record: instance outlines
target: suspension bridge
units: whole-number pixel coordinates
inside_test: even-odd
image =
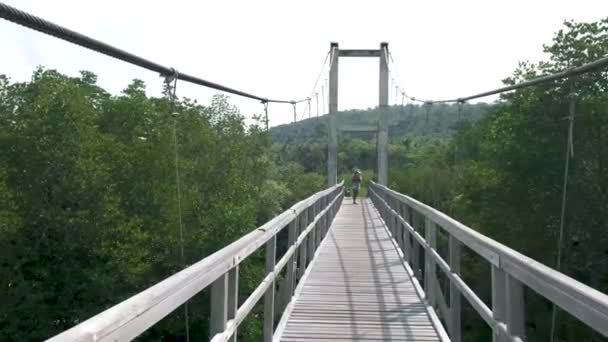
[[[381,43],[378,49],[358,50],[342,50],[337,43],[331,43],[324,67],[328,64],[328,188],[301,201],[263,225],[209,256],[122,302],[49,339],[53,342],[84,341],[131,341],[206,289],[211,293],[209,340],[214,341],[237,341],[239,324],[251,315],[255,306],[263,301],[263,341],[462,341],[462,304],[463,298],[491,328],[494,341],[526,341],[524,289],[530,289],[604,336],[608,336],[608,296],[481,234],[434,208],[388,188],[388,118],[384,110],[389,104],[389,66],[393,61],[387,43]],[[295,105],[305,102],[310,117],[312,98],[319,104],[317,87],[321,73],[310,95],[298,100],[277,100],[238,90],[180,72],[0,3],[0,17],[10,21],[161,74],[172,90],[174,100],[176,81],[188,82],[259,101],[263,104],[268,125],[268,103],[293,105],[294,121],[298,118]],[[377,126],[357,126],[339,127],[336,118],[338,98],[338,58],[379,58],[379,100],[380,114]],[[377,182],[371,182],[368,198],[356,205],[346,198],[344,183],[337,178],[337,145],[338,131],[374,131],[377,135]],[[458,103],[564,79],[571,84],[569,141],[567,156],[571,153],[572,125],[574,120],[575,84],[576,76],[608,68],[608,56],[594,62],[513,85],[469,96],[445,100],[421,100],[409,95],[396,84],[394,97],[431,105],[438,103]],[[491,303],[487,303],[464,281],[460,271],[463,246],[469,249],[483,260],[491,271]],[[259,250],[265,252],[265,277],[247,299],[239,302],[239,272],[241,264]],[[287,250],[278,252],[277,235],[287,233]],[[438,247],[438,237],[447,241],[447,250]],[[564,182],[568,180],[568,163],[566,163]]]

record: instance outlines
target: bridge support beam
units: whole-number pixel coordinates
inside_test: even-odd
[[[379,116],[377,142],[377,157],[378,183],[386,186],[388,181],[388,102],[389,72],[387,62],[388,43],[384,42],[380,44],[380,59],[379,82]]]
[[[338,43],[333,42],[331,43],[330,62],[331,66],[329,76],[329,118],[328,141],[328,162],[327,166],[328,170],[328,187],[337,184],[337,157],[338,131],[337,122],[338,100],[338,68],[339,52]]]
[[[338,111],[338,65],[339,57],[380,57],[379,72],[379,116],[377,129],[377,179],[379,184],[383,185],[387,185],[388,181],[388,128],[389,124],[388,120],[389,112],[388,108],[389,72],[387,60],[388,56],[388,43],[384,42],[380,44],[380,50],[349,50],[339,51],[338,43],[332,42],[330,46],[329,104],[328,133],[328,150],[327,177],[329,186],[337,185],[337,155],[338,133],[337,113]],[[355,131],[367,131],[368,127],[354,128]],[[347,127],[346,131],[353,130],[353,127]]]

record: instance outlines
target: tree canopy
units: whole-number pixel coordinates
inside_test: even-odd
[[[83,71],[80,77],[69,77],[55,71],[39,68],[29,82],[13,83],[8,79],[0,80],[0,278],[2,282],[0,317],[0,340],[41,340],[61,331],[138,292],[213,252],[281,212],[287,206],[321,188],[325,184],[322,176],[303,173],[302,167],[295,164],[276,166],[270,152],[268,134],[258,125],[246,126],[242,115],[221,96],[216,96],[208,107],[187,99],[178,100],[174,110],[170,99],[147,97],[143,82],[135,80],[119,95],[111,95],[96,85],[96,75]],[[184,335],[180,311],[146,334],[151,338],[165,340]],[[192,315],[193,326],[201,339],[207,336],[205,316],[203,312]],[[244,293],[255,284],[246,280],[263,271],[263,263],[243,271]],[[180,215],[183,225],[185,259],[180,258]],[[243,336],[257,336],[257,328],[242,331]],[[176,181],[180,181],[181,197],[178,204]],[[179,175],[176,179],[176,161]],[[173,136],[175,128],[177,145]]]

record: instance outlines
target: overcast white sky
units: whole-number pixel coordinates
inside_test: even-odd
[[[299,99],[309,95],[331,41],[339,42],[341,48],[376,49],[381,41],[386,41],[397,65],[401,83],[410,94],[420,98],[453,98],[501,86],[500,81],[514,70],[518,61],[543,59],[542,44],[549,43],[564,20],[595,21],[608,15],[608,0],[469,0],[367,1],[343,0],[307,1],[269,0],[174,0],[170,1],[98,0],[1,0],[8,4],[162,64],[205,79],[265,97],[284,99]],[[99,76],[99,85],[113,93],[119,93],[134,78],[145,80],[150,95],[159,95],[162,81],[156,74],[5,21],[0,19],[0,73],[19,81],[28,80],[35,66],[42,65],[75,76],[79,70],[91,70]],[[342,59],[339,70],[339,110],[374,107],[378,104],[378,59]],[[205,105],[217,91],[179,82],[178,95],[197,99]],[[271,126],[293,120],[291,106],[270,104]],[[257,101],[231,96],[232,101],[248,117],[263,110]],[[313,101],[313,116],[316,111]]]

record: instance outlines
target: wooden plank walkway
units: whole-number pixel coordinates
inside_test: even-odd
[[[402,261],[392,240],[371,201],[367,199],[356,205],[347,197],[339,211],[308,272],[296,292],[293,304],[286,310],[284,319],[286,323],[278,332],[281,341],[289,342],[298,341],[441,341],[433,321],[437,322],[436,317],[431,317]]]

